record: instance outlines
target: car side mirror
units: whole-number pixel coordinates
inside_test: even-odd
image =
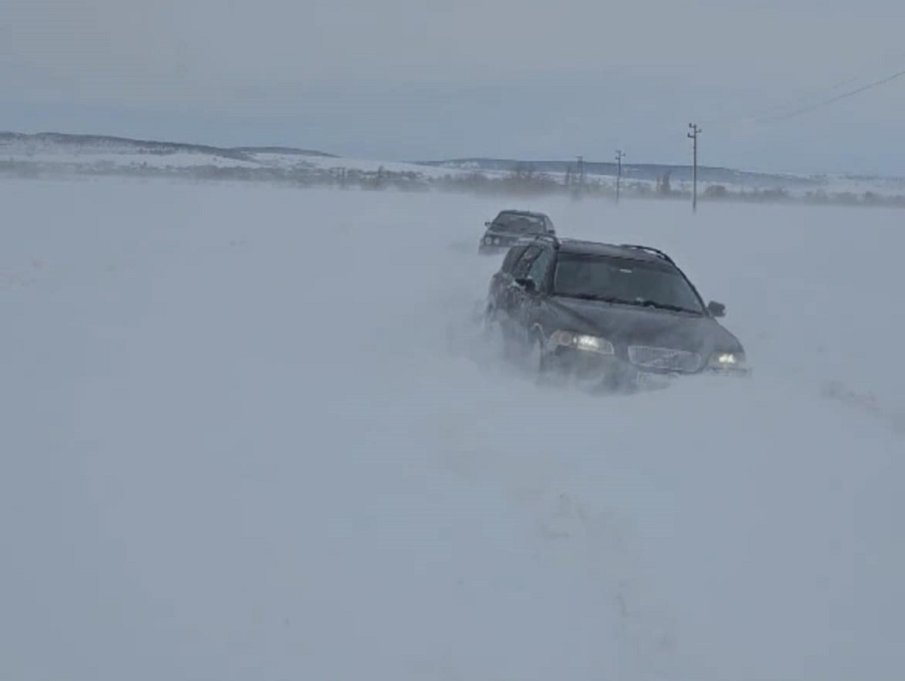
[[[485,221],[484,224],[485,227],[490,227],[492,223],[489,221]]]
[[[714,301],[710,301],[707,306],[707,310],[711,317],[725,317],[725,305]]]
[[[533,279],[527,278],[519,278],[514,281],[527,292],[532,293],[536,292],[536,285]]]

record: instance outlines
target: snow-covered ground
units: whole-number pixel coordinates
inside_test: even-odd
[[[898,211],[708,204],[694,219],[681,204],[552,200],[523,204],[550,213],[563,234],[658,245],[670,251],[706,296],[728,304],[727,325],[744,341],[756,371],[749,381],[690,379],[665,391],[619,399],[542,386],[498,362],[494,349],[481,341],[471,317],[499,260],[475,255],[483,222],[507,204],[449,194],[294,190],[247,184],[188,185],[133,181],[1,181],[0,287],[3,456],[0,460],[0,679],[101,681],[302,679],[377,680],[891,680],[903,669],[905,396],[899,359],[905,326],[897,279],[905,240]]]

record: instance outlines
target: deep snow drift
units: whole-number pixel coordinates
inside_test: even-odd
[[[0,465],[0,678],[22,681],[57,679],[112,681],[313,679],[382,680],[893,679],[903,668],[905,397],[899,360],[905,327],[898,280],[905,241],[900,212],[704,205],[696,219],[677,203],[497,201],[447,195],[279,190],[245,185],[1,182],[0,283],[3,454]],[[498,362],[471,322],[498,259],[475,255],[483,221],[515,205],[548,211],[564,235],[647,243],[669,250],[706,296],[728,304],[727,326],[743,339],[756,372],[750,380],[689,379],[666,391],[618,399],[544,387]]]

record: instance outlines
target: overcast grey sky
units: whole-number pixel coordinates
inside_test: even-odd
[[[778,121],[782,114],[905,69],[905,2],[889,0],[744,0],[557,0],[445,0],[1,0],[0,5],[0,129],[103,133],[224,144],[290,144],[342,154],[404,160],[476,156],[610,159],[618,145],[636,162],[685,162],[688,157],[687,122],[702,124],[702,162],[769,170],[905,173],[905,78],[796,117]]]

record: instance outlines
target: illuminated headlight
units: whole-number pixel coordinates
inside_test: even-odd
[[[553,333],[550,340],[553,345],[571,347],[580,350],[602,354],[611,355],[616,353],[611,342],[603,338],[591,335],[579,334],[567,331],[560,330]]]
[[[742,368],[745,363],[745,355],[741,352],[719,352],[712,355],[709,363],[711,368],[722,369],[735,369]]]
[[[501,239],[497,237],[493,237],[492,242],[494,245],[498,245],[501,243]]]
[[[490,245],[492,244],[492,240],[491,237],[487,236],[486,235],[483,239],[483,243],[486,245]]]

